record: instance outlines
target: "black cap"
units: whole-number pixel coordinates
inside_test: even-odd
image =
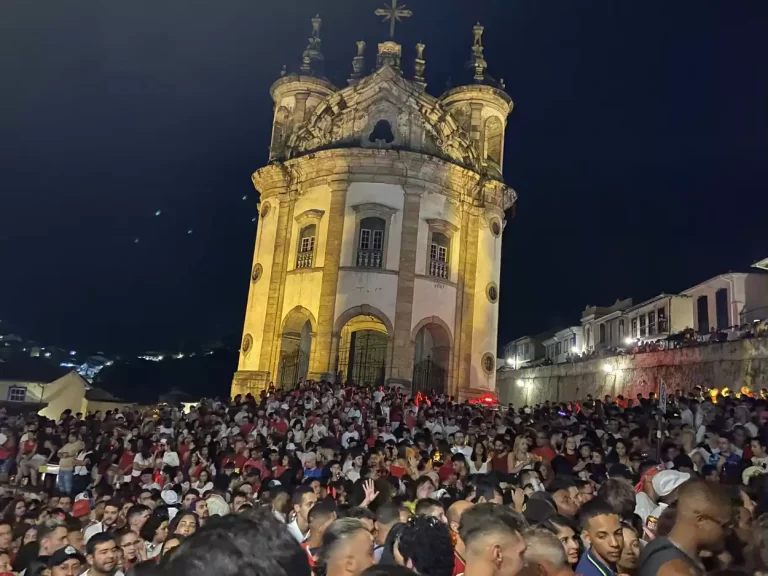
[[[63,548],[54,553],[53,555],[48,558],[48,567],[51,568],[58,566],[70,559],[76,559],[85,565],[87,559],[81,554],[71,545]]]

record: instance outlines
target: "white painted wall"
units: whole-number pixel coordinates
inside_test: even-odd
[[[249,333],[253,336],[253,346],[247,357],[240,354],[239,363],[239,370],[257,370],[262,345],[267,296],[271,277],[278,217],[281,207],[278,199],[269,199],[262,203],[262,209],[266,202],[270,207],[267,217],[263,219],[259,216],[252,269],[255,264],[260,263],[263,269],[262,275],[258,282],[252,283],[249,270],[248,281],[250,285],[244,327],[244,334]]]
[[[388,235],[386,239],[387,245],[386,269],[395,271],[399,269],[400,248],[402,231],[402,218],[404,202],[404,192],[401,186],[389,184],[375,183],[351,183],[347,192],[344,226],[341,253],[341,266],[351,267],[356,265],[358,241],[356,237],[356,214],[353,207],[360,204],[373,203],[381,204],[398,210],[391,218]]]
[[[485,388],[495,390],[495,372],[489,376],[483,370],[481,363],[483,355],[489,352],[497,356],[498,304],[491,304],[486,295],[486,287],[491,280],[499,284],[500,276],[501,254],[501,238],[494,237],[488,225],[482,221],[478,233],[478,249],[474,303],[471,371],[469,384],[471,388]]]
[[[370,305],[382,311],[388,318],[392,326],[394,326],[397,292],[398,275],[394,274],[372,271],[340,270],[339,276],[335,310],[334,325],[337,318],[350,308],[363,305]]]
[[[716,300],[716,294],[718,290],[723,288],[728,290],[728,301],[729,327],[739,323],[740,312],[744,308],[746,299],[745,281],[747,274],[735,273],[718,276],[683,292],[683,293],[692,297],[693,328],[699,332],[698,297],[707,296],[708,315],[709,327],[717,327]]]
[[[456,298],[457,288],[441,282],[432,281],[427,278],[416,278],[414,285],[414,294],[411,331],[424,318],[435,316],[439,317],[447,324],[452,340],[454,331]]]
[[[319,304],[323,272],[322,270],[307,269],[290,272],[286,277],[281,318],[281,325],[288,313],[297,306],[302,306],[311,312],[316,320],[319,314]]]

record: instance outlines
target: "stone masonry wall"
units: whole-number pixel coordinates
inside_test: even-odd
[[[621,394],[632,399],[639,393],[659,392],[659,379],[663,378],[670,392],[678,390],[688,391],[697,385],[707,388],[719,388],[728,387],[737,392],[745,385],[755,391],[768,387],[768,338],[763,337],[652,353],[604,358],[571,364],[563,364],[516,370],[500,369],[497,375],[496,389],[500,402],[504,404],[512,403],[517,407],[552,401],[570,401],[586,398],[587,393],[598,399],[607,394],[614,396]],[[605,370],[606,364],[614,368],[610,373]]]

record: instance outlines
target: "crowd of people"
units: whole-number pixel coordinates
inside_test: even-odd
[[[585,576],[721,575],[768,573],[768,407],[764,399],[746,395],[712,398],[699,389],[669,395],[666,412],[661,414],[655,397],[638,397],[636,403],[609,398],[520,407],[462,403],[444,395],[407,395],[403,391],[305,382],[290,390],[270,390],[225,402],[207,399],[187,412],[176,406],[159,406],[155,412],[63,413],[57,422],[35,415],[13,416],[0,411],[0,476],[3,512],[0,522],[0,572],[39,576],[193,574],[295,576],[459,576],[563,576],[575,573]]]

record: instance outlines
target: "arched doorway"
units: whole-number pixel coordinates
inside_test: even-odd
[[[447,392],[451,350],[451,342],[450,331],[443,321],[436,317],[423,319],[415,328],[413,334],[414,350],[413,393],[426,392],[443,393]]]
[[[280,355],[278,365],[278,375],[276,386],[282,389],[293,389],[298,382],[305,380],[308,374],[311,354],[314,319],[309,311],[301,307],[297,307],[290,311],[284,320],[281,340]]]
[[[339,344],[336,368],[336,382],[340,382],[364,386],[382,386],[385,381],[388,340],[388,330],[384,323],[376,317],[371,315],[358,315],[348,320],[341,329],[339,337]]]

